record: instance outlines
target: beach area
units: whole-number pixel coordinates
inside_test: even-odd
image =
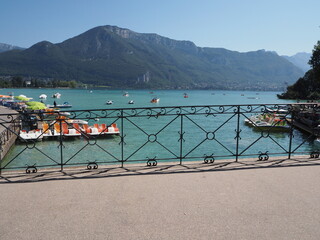
[[[226,166],[217,164],[213,170],[206,165],[180,165],[168,167],[159,166],[151,172],[150,168],[125,168],[109,170],[98,170],[90,175],[86,172],[54,173],[58,175],[37,174],[33,176],[10,178],[1,177],[0,186],[0,208],[1,212],[0,225],[0,240],[13,239],[319,239],[320,233],[318,225],[320,218],[320,211],[317,205],[320,197],[320,191],[317,183],[320,177],[320,160],[306,158],[272,162],[267,165],[254,167],[249,161],[245,164],[237,163]]]

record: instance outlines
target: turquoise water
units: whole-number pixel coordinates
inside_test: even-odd
[[[213,155],[216,159],[225,158],[232,158],[236,151],[236,140],[237,116],[231,114],[224,115],[195,115],[182,118],[175,116],[162,116],[158,118],[136,117],[124,119],[122,132],[124,136],[124,143],[120,142],[122,137],[116,136],[87,141],[83,138],[69,140],[65,140],[62,148],[58,139],[38,142],[34,145],[17,144],[9,153],[3,162],[2,167],[8,168],[32,166],[67,164],[73,165],[92,162],[113,164],[122,159],[128,162],[143,161],[155,158],[164,161],[176,161],[181,154],[185,160],[202,160],[206,156]],[[226,91],[184,90],[108,90],[32,89],[2,89],[0,94],[7,94],[12,91],[15,96],[22,94],[37,100],[39,95],[44,94],[48,95],[45,104],[52,104],[55,99],[58,105],[67,102],[73,105],[72,110],[128,108],[137,107],[159,107],[180,106],[258,104],[290,103],[290,101],[279,100],[276,96],[277,92]],[[271,154],[284,153],[289,147],[289,133],[273,133],[268,137],[262,137],[261,133],[245,125],[244,118],[252,115],[248,114],[240,118],[240,128],[239,153],[245,157],[252,156],[256,157],[259,152]],[[297,152],[310,151],[315,148],[312,141],[305,141],[307,137],[298,131],[294,131],[293,149],[298,148]],[[97,123],[106,123],[110,125],[110,121],[116,121],[120,128],[121,121],[116,117],[112,119],[97,119]],[[56,92],[62,93],[60,100],[49,97]],[[156,104],[149,102],[154,97],[160,98],[160,102]],[[112,100],[115,104],[109,105],[105,104],[107,100]],[[128,100],[134,100],[135,104],[129,105]],[[129,97],[123,96],[123,92],[129,92]],[[189,98],[184,98],[184,93],[188,94]],[[205,139],[209,131],[209,139]],[[183,121],[183,127],[181,130],[181,121]]]
[[[7,94],[13,92],[15,96],[22,94],[32,98],[37,101],[40,94],[45,94],[49,96],[44,103],[49,104],[53,104],[54,99],[50,97],[57,92],[62,93],[61,98],[56,100],[57,104],[61,104],[67,102],[73,105],[74,110],[92,109],[111,108],[140,107],[169,106],[180,106],[203,105],[217,105],[240,104],[273,103],[282,103],[287,101],[277,99],[276,94],[279,92],[263,92],[241,91],[229,91],[195,90],[158,90],[160,91],[152,90],[93,90],[51,89],[0,89],[0,94]],[[160,102],[156,105],[149,102],[154,97],[160,98]],[[115,104],[109,105],[105,104],[107,100],[112,100]],[[131,105],[127,104],[129,100],[134,100],[135,104]],[[122,93],[127,92],[129,93],[129,97],[124,97]],[[184,93],[188,94],[189,98],[183,98]]]

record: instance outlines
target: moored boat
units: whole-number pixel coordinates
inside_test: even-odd
[[[263,114],[255,115],[245,119],[245,123],[250,126],[262,131],[266,130],[269,131],[290,131],[291,128],[287,121],[284,117],[276,115],[276,114],[265,113]]]
[[[58,93],[53,94],[52,97],[53,98],[60,98],[61,96],[61,94],[57,92]]]
[[[41,94],[39,97],[39,99],[47,99],[47,95],[45,94]]]
[[[28,130],[30,131],[24,130],[20,130],[19,136],[22,140],[27,141],[41,141],[43,137],[43,134],[41,130],[40,129],[36,129],[34,130]]]

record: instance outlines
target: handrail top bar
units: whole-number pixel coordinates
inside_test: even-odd
[[[124,108],[108,108],[92,109],[72,110],[68,110],[48,111],[44,111],[41,113],[47,113],[52,112],[56,113],[63,112],[73,112],[92,111],[111,111],[132,110],[153,109],[173,109],[178,108],[176,109],[183,108],[199,108],[204,107],[202,108],[213,107],[232,107],[253,106],[289,106],[296,105],[294,106],[301,105],[310,105],[314,106],[315,105],[320,106],[320,103],[263,103],[259,104],[234,104],[222,105],[224,104],[216,105],[193,105],[173,106],[151,106],[131,108],[126,107]],[[18,113],[12,113],[0,114],[0,116],[14,115],[18,115],[22,113],[16,112]],[[26,114],[36,114],[41,112],[26,112]]]

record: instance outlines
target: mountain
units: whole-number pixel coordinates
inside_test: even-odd
[[[311,57],[311,53],[301,52],[291,56],[281,56],[283,57],[294,64],[294,65],[298,67],[305,72],[308,72],[306,71],[310,70],[310,65],[308,63]]]
[[[23,49],[23,48],[11,45],[10,44],[0,43],[0,53],[3,52],[12,50],[17,49]]]
[[[115,88],[163,88],[167,89],[186,88],[211,89],[241,89],[274,90],[283,89],[285,84],[292,84],[303,75],[303,71],[275,53],[262,50],[252,52],[242,53],[220,48],[201,48],[189,41],[179,41],[160,36],[156,34],[145,34],[114,26],[102,26],[91,29],[86,32],[58,44],[54,44],[46,41],[40,42],[25,50],[0,53],[0,75],[10,75],[31,76],[41,78],[56,78],[66,80],[76,80],[84,83],[108,86]]]

